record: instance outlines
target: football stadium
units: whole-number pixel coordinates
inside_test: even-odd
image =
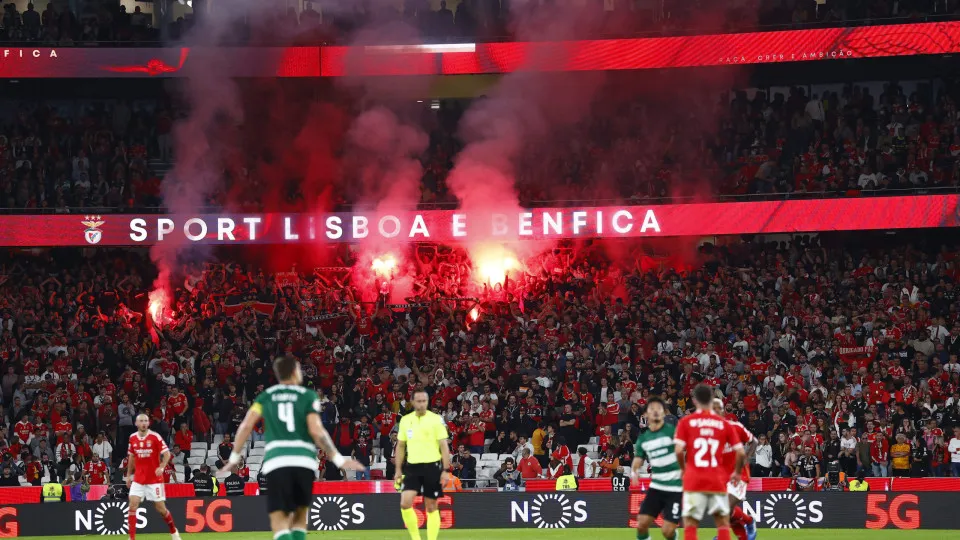
[[[960,0],[363,0],[7,0],[0,28],[0,536],[38,538],[114,535],[135,540],[247,539],[436,540],[476,539],[789,540],[828,538],[928,540],[960,527],[960,71]]]

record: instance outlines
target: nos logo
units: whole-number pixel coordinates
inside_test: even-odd
[[[539,528],[565,528],[573,522],[584,523],[588,518],[586,501],[578,500],[573,502],[565,495],[561,493],[538,494],[532,502],[524,501],[510,501],[511,523],[523,522],[528,523],[532,522]]]
[[[771,495],[764,499],[758,501],[752,505],[748,502],[743,503],[744,511],[756,519],[758,523],[764,524],[773,529],[781,529],[788,528],[797,529],[808,523],[819,523],[823,521],[822,501],[813,500],[808,503],[798,493],[780,493]]]
[[[342,531],[350,525],[361,525],[365,520],[364,504],[358,502],[351,506],[344,497],[336,496],[324,496],[316,498],[311,507],[308,520],[317,531]]]
[[[101,535],[125,535],[129,533],[127,517],[129,507],[127,502],[119,501],[103,501],[93,510],[75,510],[75,532],[95,532]],[[146,508],[140,507],[137,511],[137,528],[141,529],[147,527]]]

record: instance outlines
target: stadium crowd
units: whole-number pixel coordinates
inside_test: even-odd
[[[792,87],[787,94],[743,91],[710,97],[701,115],[716,122],[716,130],[703,130],[686,121],[690,110],[636,100],[627,104],[615,103],[616,111],[597,110],[587,121],[566,127],[557,144],[523,150],[526,164],[518,179],[520,202],[534,206],[544,201],[589,200],[599,197],[645,203],[744,197],[856,196],[960,187],[960,116],[957,109],[960,87],[956,79],[943,79],[927,91],[905,92],[900,83],[888,82],[877,96],[868,87],[852,85],[841,91],[812,94],[802,87]],[[150,166],[154,161],[169,164],[173,154],[170,131],[183,112],[168,102],[144,99],[132,102],[121,100],[10,101],[0,117],[0,186],[6,208],[132,210],[159,206],[161,173]],[[455,129],[470,102],[444,101],[436,111],[425,108],[430,145],[420,160],[423,170],[420,201],[425,204],[453,204],[457,202],[446,183],[462,144]],[[244,178],[242,171],[262,170],[262,151],[239,151],[226,169],[236,178]],[[347,191],[359,183],[340,182],[331,198],[348,205],[361,195]],[[244,189],[234,189],[205,201],[211,205],[226,205],[224,198]],[[259,196],[243,203],[245,210],[256,211],[265,198]]]
[[[546,254],[500,286],[484,289],[476,299],[464,298],[470,267],[455,251],[418,249],[413,293],[400,304],[386,303],[390,285],[382,283],[379,297],[366,303],[345,259],[340,267],[270,274],[236,263],[184,267],[171,309],[158,328],[149,326],[142,312],[151,282],[151,262],[129,251],[99,251],[94,255],[71,251],[7,259],[2,275],[0,467],[21,483],[34,484],[84,471],[93,483],[106,483],[122,461],[135,414],[145,411],[183,464],[194,441],[216,441],[223,451],[254,396],[271,383],[269,362],[276,354],[295,354],[303,363],[306,382],[322,395],[322,420],[342,452],[370,462],[375,475],[388,474],[397,414],[408,410],[411,392],[424,387],[452,433],[458,481],[468,487],[479,484],[515,485],[535,476],[556,477],[567,467],[580,477],[611,476],[630,463],[633,439],[644,428],[643,407],[649,395],[663,395],[674,418],[690,408],[689,390],[699,381],[710,383],[725,400],[727,414],[743,422],[761,441],[753,467],[755,475],[820,477],[832,462],[850,476],[861,468],[875,475],[960,476],[960,333],[956,251],[950,246],[928,251],[902,244],[875,249],[819,246],[817,239],[799,238],[783,243],[746,243],[700,249],[700,259],[676,272],[679,263],[641,261],[632,269],[607,263],[602,249],[558,250]],[[320,477],[340,478],[337,469],[328,464]],[[171,481],[188,480],[173,472]]]

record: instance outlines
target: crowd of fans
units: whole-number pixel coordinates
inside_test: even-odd
[[[147,163],[153,158],[170,159],[169,134],[172,124],[170,112],[151,100],[104,100],[18,101],[10,100],[0,107],[0,205],[7,208],[51,210],[81,209],[85,207],[106,207],[118,209],[160,205],[160,180]]]
[[[897,82],[890,82],[875,96],[868,86],[848,86],[844,90],[811,94],[801,86],[771,96],[761,91],[705,96],[698,114],[701,124],[687,122],[690,112],[639,98],[629,103],[615,102],[616,112],[600,108],[584,122],[558,128],[555,142],[538,146],[536,139],[520,152],[526,166],[516,172],[520,203],[534,205],[557,201],[605,199],[646,203],[765,196],[775,197],[875,195],[960,187],[960,116],[957,109],[960,87],[954,79],[946,79],[907,94]],[[153,158],[169,165],[173,157],[171,131],[185,112],[158,100],[65,101],[61,102],[10,101],[0,117],[0,188],[7,208],[76,209],[100,207],[122,210],[160,206],[160,175],[149,166]],[[419,158],[423,169],[420,201],[425,204],[454,204],[458,202],[446,182],[463,147],[456,128],[471,102],[444,100],[436,111],[425,107],[424,128],[431,144]],[[264,170],[262,151],[237,151],[232,167],[250,171]],[[348,192],[358,182],[341,182],[334,186],[334,200],[349,205],[362,195]],[[257,211],[265,199],[258,190],[244,210]],[[703,118],[714,119],[716,129],[702,129]],[[209,204],[225,203],[211,198]]]
[[[614,475],[631,461],[632,441],[645,426],[642,410],[650,395],[663,395],[673,418],[690,409],[689,390],[700,381],[715,386],[728,411],[761,439],[753,467],[756,475],[818,476],[832,463],[848,474],[937,476],[960,475],[960,336],[956,251],[951,245],[927,251],[903,243],[878,247],[823,247],[813,238],[779,244],[744,243],[700,250],[699,260],[682,271],[609,264],[601,250],[557,250],[531,262],[502,286],[468,290],[469,263],[442,249],[416,256],[415,291],[400,304],[391,303],[389,282],[372,294],[344,266],[270,274],[234,262],[183,267],[172,305],[157,329],[144,319],[145,295],[151,287],[151,262],[127,251],[18,255],[4,264],[0,289],[0,392],[0,468],[25,485],[85,472],[93,483],[107,482],[121,462],[136,413],[145,412],[178,454],[192,443],[234,432],[253,397],[271,383],[270,359],[290,353],[302,360],[306,383],[322,395],[322,421],[343,453],[356,455],[389,474],[397,414],[409,410],[411,392],[426,388],[433,408],[445,417],[452,437],[458,481],[469,487],[478,479],[507,487],[537,476],[555,477],[568,469],[581,477]],[[339,478],[339,472],[328,464],[320,477]]]
[[[159,32],[160,21],[136,7],[132,13],[118,1],[97,2],[93,9],[83,4],[81,13],[74,13],[64,6],[27,4],[21,12],[16,3],[5,4],[0,36],[4,41],[51,46],[124,46],[190,39],[196,41],[210,36],[189,36],[196,17],[215,17],[233,22],[233,29],[216,38],[234,43],[305,43],[350,41],[360,30],[403,23],[417,32],[401,32],[397,38],[417,38],[432,41],[530,39],[557,37],[538,23],[550,21],[549,28],[561,22],[562,36],[570,39],[632,35],[746,31],[766,28],[801,27],[813,24],[842,25],[863,22],[871,24],[890,24],[914,22],[957,15],[960,8],[955,0],[825,0],[821,2],[793,0],[736,0],[719,5],[701,0],[607,0],[603,2],[560,5],[549,2],[510,4],[494,0],[451,0],[406,2],[401,5],[389,2],[342,3],[305,0],[301,9],[280,6],[273,12],[260,9],[250,21],[228,3],[207,4],[198,0],[185,16],[172,20],[166,37]]]

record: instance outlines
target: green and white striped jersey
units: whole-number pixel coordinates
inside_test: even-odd
[[[307,468],[314,471],[318,470],[317,449],[307,426],[307,416],[312,413],[320,413],[320,403],[317,394],[312,390],[300,386],[279,384],[271,387],[258,395],[252,408],[257,411],[263,418],[265,430],[265,450],[261,472],[266,473],[285,467]]]
[[[635,456],[643,459],[649,463],[652,471],[650,488],[671,492],[683,492],[681,473],[676,457],[674,439],[675,425],[665,423],[659,430],[655,431],[648,429],[639,435],[635,444]]]

